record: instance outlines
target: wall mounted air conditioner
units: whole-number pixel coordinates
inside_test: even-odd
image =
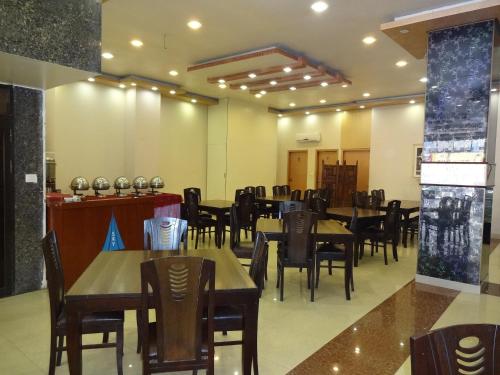
[[[296,141],[299,142],[319,142],[321,139],[321,134],[318,132],[314,133],[297,133],[296,136]]]

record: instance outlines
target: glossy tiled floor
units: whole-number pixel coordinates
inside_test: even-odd
[[[275,263],[275,244],[271,243],[269,269],[269,280],[261,300],[259,320],[259,365],[261,374],[285,374],[393,294],[414,278],[416,266],[416,255],[414,247],[399,250],[400,259],[397,264],[391,259],[388,266],[384,266],[382,254],[365,257],[355,271],[355,291],[350,302],[345,300],[342,271],[337,270],[332,277],[323,270],[315,302],[310,302],[304,273],[292,269],[285,272],[285,300],[280,303],[277,297]],[[0,300],[0,374],[46,374],[49,354],[49,309],[47,293],[43,290]],[[490,321],[500,323],[500,316],[494,321],[494,311],[500,311],[500,298],[485,295],[479,296],[460,294],[441,317],[436,326],[465,321]],[[135,313],[126,313],[124,369],[125,374],[141,374],[141,359],[135,352],[136,338]],[[116,370],[113,349],[84,351],[84,374],[115,374]],[[240,374],[240,347],[221,347],[216,349],[216,374]],[[68,374],[65,354],[62,366],[56,369],[56,374]],[[398,373],[409,374],[409,364],[405,363]],[[100,337],[87,337],[85,341],[98,341]],[[205,247],[215,246],[207,241]]]

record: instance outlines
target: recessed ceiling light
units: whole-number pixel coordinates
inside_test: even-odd
[[[288,66],[286,67],[284,67],[283,70],[285,73],[290,73],[292,70],[292,68]]]
[[[398,67],[404,67],[408,64],[407,61],[403,60],[401,60],[395,63],[397,64],[394,64]]]
[[[345,88],[349,87],[348,86],[348,84],[344,84],[340,87]]]
[[[272,86],[273,86],[277,85],[277,81],[273,80],[269,82]]]
[[[366,106],[362,105],[358,107],[361,109],[364,109],[365,107]]]
[[[325,99],[321,99],[320,102],[322,104],[326,103],[326,100]]]
[[[175,90],[171,90],[168,92],[172,95],[175,95],[176,93],[176,91]]]
[[[227,87],[227,85],[225,83],[221,83],[217,86],[222,89],[228,88]]]
[[[369,45],[370,45],[376,42],[377,39],[375,37],[371,36],[368,36],[362,39],[362,40],[364,44]]]
[[[192,104],[193,103],[197,103],[197,99],[193,99],[195,98],[191,99]]]
[[[415,104],[416,102],[416,101],[412,99],[412,100],[409,101],[409,104]]]
[[[435,89],[439,87],[436,85],[434,85],[430,88]]]
[[[197,20],[190,20],[187,24],[188,27],[194,30],[197,30],[201,28],[202,26],[201,22]]]
[[[179,74],[178,71],[174,70],[170,70],[172,71],[169,71],[169,75],[173,76],[177,76]]]
[[[339,112],[342,110],[339,108],[337,108],[336,111]]]
[[[311,78],[311,76],[310,75],[306,75],[302,78],[304,78],[304,80],[310,80]]]
[[[279,113],[281,114],[278,114],[278,117],[283,117],[283,114]]]
[[[370,97],[371,94],[367,92],[365,92],[364,94],[363,92],[363,97]]]
[[[158,89],[158,87],[154,86],[151,88],[153,91],[157,91]]]
[[[118,85],[120,86],[119,87],[123,89],[124,87],[125,89],[126,85],[122,83]]]
[[[103,52],[101,56],[105,59],[113,59],[114,57],[114,55],[110,52]]]
[[[423,77],[418,80],[422,83],[424,83],[428,82],[428,78],[427,77]]]
[[[327,10],[329,6],[326,2],[322,1],[316,1],[311,5],[311,9],[317,13],[321,13]]]
[[[259,99],[262,97],[262,94],[258,93],[254,95],[256,96],[255,97]]]
[[[321,85],[323,87],[329,86],[328,85],[328,83],[326,82],[321,82],[320,86]]]
[[[131,82],[131,86],[135,87],[136,85],[136,83],[135,82]]]
[[[292,91],[295,91],[296,89],[296,87],[294,86],[292,86],[288,88]]]
[[[241,85],[240,88],[242,90],[246,90],[248,87],[245,85]]]
[[[134,39],[130,41],[130,44],[135,47],[139,48],[143,46],[143,42],[140,40],[138,39]]]
[[[218,83],[223,84],[226,82],[224,79],[220,79],[219,78]]]
[[[310,115],[310,112],[308,111],[305,112],[306,115]]]
[[[95,78],[91,77],[90,76],[87,80],[90,82],[95,82]]]
[[[254,73],[250,73],[249,75],[248,73],[248,77],[252,79],[256,78],[258,76]]]
[[[409,33],[409,30],[407,29],[401,29],[398,31],[402,34],[406,34]]]
[[[289,104],[290,107],[294,107],[297,105],[293,102],[292,102],[290,103]]]
[[[267,93],[267,91],[263,90],[261,90],[260,93],[262,95],[266,95]]]
[[[497,90],[497,88],[493,88],[492,87],[491,92],[496,92]]]

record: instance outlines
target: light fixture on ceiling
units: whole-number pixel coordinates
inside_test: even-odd
[[[362,42],[367,45],[370,45],[376,42],[377,39],[375,37],[371,36],[366,36],[366,37],[362,39]]]
[[[327,10],[329,6],[325,1],[316,1],[311,5],[311,9],[317,13],[321,13]]]
[[[290,73],[293,69],[291,67],[287,66],[283,68],[283,71],[286,73]]]
[[[143,46],[143,42],[141,40],[137,39],[132,39],[130,42],[131,45],[137,48],[139,48]]]
[[[228,88],[227,87],[227,85],[225,83],[221,83],[217,86],[222,89]]]
[[[273,80],[268,83],[271,83],[269,84],[273,86],[277,85],[277,81]]]
[[[262,95],[266,95],[267,93],[267,91],[265,90],[261,90],[260,93]]]
[[[310,80],[311,78],[311,76],[310,75],[306,75],[302,78],[305,80]]]
[[[336,112],[340,112],[341,110],[342,109],[338,108],[337,107]]]
[[[158,87],[154,86],[153,85],[151,89],[154,91],[157,91],[158,89]]]
[[[326,103],[326,99],[322,99],[319,101],[321,104],[325,104]]]
[[[170,70],[169,73],[170,76],[178,76],[179,72],[178,74],[178,71],[174,70]]]
[[[240,88],[242,90],[247,90],[248,87],[245,85],[241,85]]]
[[[279,117],[281,118],[282,116],[283,118],[283,114],[279,113],[278,116]]]
[[[131,82],[131,86],[135,87],[136,86],[138,85],[134,82]]]
[[[257,94],[256,92],[255,97],[259,99],[262,98],[262,94],[258,93]]]
[[[308,111],[305,112],[306,115],[310,115],[310,112]]]
[[[493,88],[492,87],[491,92],[496,92],[497,90],[497,88]]]
[[[371,94],[369,92],[365,92],[364,94],[363,92],[363,97],[370,97]]]
[[[290,103],[289,104],[290,107],[294,107],[297,105],[293,102],[292,102]]]
[[[120,85],[119,83],[119,88],[123,88],[122,89],[126,88],[126,85],[122,83]]]
[[[292,91],[295,91],[296,89],[296,87],[294,86],[292,86],[288,88]]]
[[[326,82],[321,82],[320,86],[321,85],[323,87],[327,87],[328,85],[328,83]]]
[[[90,76],[87,80],[90,82],[95,82],[95,78],[91,77]]]
[[[218,83],[223,84],[226,82],[224,79],[220,79],[219,78]]]
[[[188,27],[194,30],[197,30],[201,28],[202,27],[202,23],[200,21],[196,20],[190,20],[187,24]]]
[[[342,87],[343,88],[347,88],[348,86],[348,84],[342,84],[341,88]]]
[[[412,99],[412,100],[409,101],[409,104],[415,104],[416,102],[416,101]]]
[[[404,67],[408,64],[407,61],[403,60],[399,60],[401,61],[397,61],[395,65],[398,67]]]
[[[406,34],[409,33],[409,30],[407,29],[401,29],[398,31],[402,34]]]
[[[366,107],[364,105],[360,105],[359,107],[360,109],[364,109]]]
[[[418,80],[422,83],[424,83],[428,82],[428,78],[427,77],[423,77]]]
[[[114,55],[110,52],[103,52],[101,56],[105,59],[109,60],[114,58]]]
[[[194,103],[192,104],[197,103],[197,99],[193,99],[195,98],[191,99],[191,103]]]
[[[250,73],[249,75],[248,73],[248,77],[252,79],[254,79],[258,76],[254,73]]]
[[[172,95],[175,95],[176,93],[176,91],[175,90],[171,90],[168,92]]]

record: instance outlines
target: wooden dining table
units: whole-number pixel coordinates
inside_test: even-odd
[[[355,240],[353,233],[346,228],[343,224],[335,220],[318,220],[317,231],[315,238],[315,242],[328,242],[336,244],[343,244],[346,252],[346,254],[351,254],[351,256],[346,256],[346,270],[348,270],[345,274],[346,280],[350,280],[352,270],[353,250],[353,244]],[[286,238],[286,234],[283,230],[283,219],[275,219],[259,218],[257,222],[257,232],[263,232],[268,241],[282,241]],[[346,299],[350,300],[350,291],[349,284],[347,281],[345,284]]]
[[[216,236],[215,240],[217,248],[221,248],[222,244],[223,233],[225,229],[225,216],[230,212],[231,206],[236,202],[227,200],[201,200],[198,205],[199,209],[214,215],[216,216],[217,225],[216,232]]]
[[[81,320],[83,315],[94,312],[131,310],[138,310],[141,305],[141,287],[140,266],[141,262],[160,257],[179,255],[198,256],[213,260],[216,264],[215,293],[215,306],[241,305],[244,315],[244,321],[242,353],[242,374],[250,375],[253,361],[257,361],[257,337],[259,302],[258,289],[249,275],[232,252],[227,249],[199,249],[197,250],[165,251],[148,251],[140,250],[101,252],[79,278],[66,295],[67,333],[67,350],[70,375],[82,375],[82,324]]]
[[[420,208],[420,201],[406,200],[401,200],[400,210],[403,217],[402,226],[403,224],[402,243],[405,249],[407,247],[408,229],[410,224],[411,214],[417,212],[419,212]],[[381,202],[380,206],[380,210],[386,211],[388,203],[392,200],[385,199],[387,200]]]

